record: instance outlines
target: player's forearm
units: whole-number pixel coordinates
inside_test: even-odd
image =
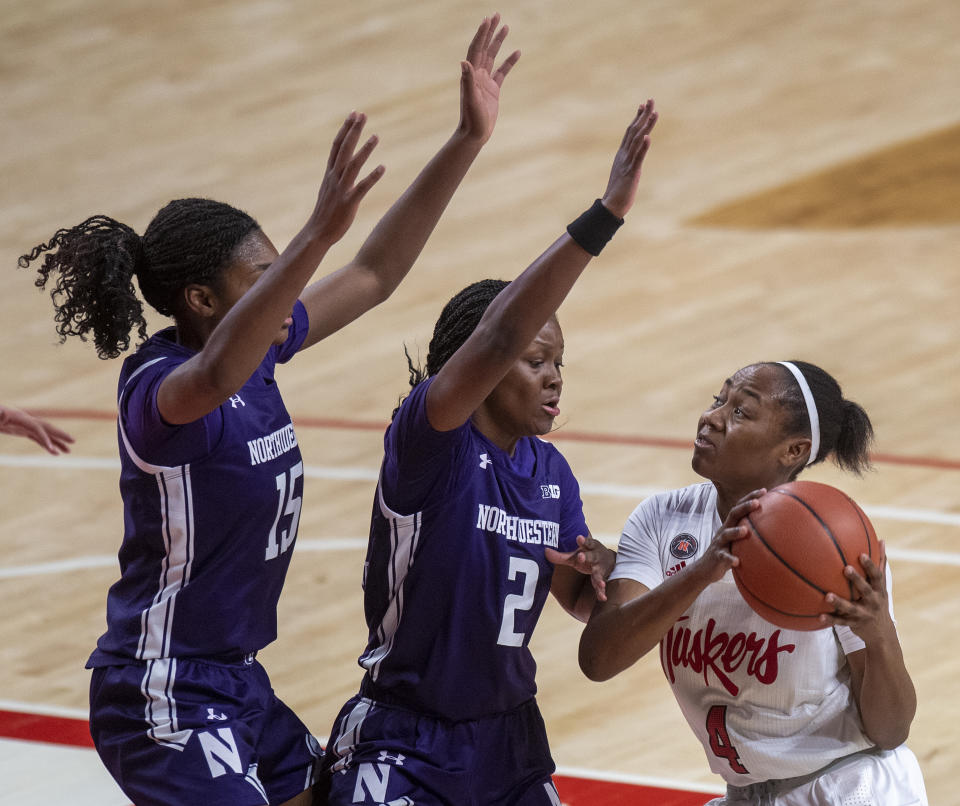
[[[305,286],[331,245],[329,240],[312,233],[308,224],[291,242],[277,259],[239,300],[212,332],[202,351],[209,386],[217,389],[224,400],[243,385],[259,365]]]
[[[860,688],[859,706],[865,732],[880,748],[891,749],[906,741],[917,706],[915,688],[905,667],[901,650],[898,642],[894,641],[866,648],[863,678]]]
[[[482,142],[457,130],[381,219],[363,244],[353,262],[359,268],[373,273],[385,299],[393,292],[412,267],[456,191],[482,147]]]
[[[696,574],[677,574],[654,589],[622,604],[601,603],[596,607],[581,637],[579,649],[579,662],[581,669],[588,678],[598,682],[610,679],[626,669],[657,646],[666,633],[692,604],[710,581]]]

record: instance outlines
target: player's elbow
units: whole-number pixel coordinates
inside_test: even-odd
[[[895,727],[882,730],[878,730],[868,731],[868,737],[876,746],[882,750],[892,750],[904,744],[907,740],[909,736],[909,725]]]
[[[595,646],[595,642],[587,634],[588,630],[585,630],[580,642],[578,654],[578,660],[581,670],[588,679],[594,682],[603,682],[615,676],[616,671],[608,661],[604,658],[604,654]]]

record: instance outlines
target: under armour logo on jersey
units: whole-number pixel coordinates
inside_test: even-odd
[[[484,453],[480,455],[480,463],[479,465],[480,469],[486,469],[488,465],[492,463],[492,460],[488,458],[488,454]]]
[[[401,754],[392,755],[387,751],[381,751],[378,760],[381,762],[385,762],[389,761],[398,766],[402,766],[405,759],[405,756]]]
[[[242,399],[239,394],[235,394],[237,395],[232,395],[229,399],[231,403],[233,408],[237,408],[239,404],[245,407],[245,403]]]
[[[214,712],[214,708],[208,706],[206,719],[211,720],[224,721],[228,719],[228,716],[222,712],[218,714]]]
[[[560,499],[560,490],[559,485],[541,485],[542,498],[547,499],[545,498]]]

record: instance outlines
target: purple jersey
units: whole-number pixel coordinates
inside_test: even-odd
[[[303,465],[294,430],[274,379],[275,363],[288,361],[302,344],[308,329],[306,309],[298,301],[293,312],[293,324],[284,345],[271,347],[261,364],[237,394],[203,418],[183,426],[168,426],[159,415],[156,399],[161,380],[195,353],[176,343],[173,328],[158,332],[123,362],[118,391],[118,430],[125,531],[119,554],[121,577],[108,591],[107,630],[86,665],[94,667],[137,659],[236,655],[259,650],[276,638],[276,609],[297,531],[303,486]]]
[[[424,409],[429,379],[412,390],[385,434],[385,454],[374,506],[364,576],[365,610],[370,639],[359,664],[367,671],[361,692],[371,698],[452,719],[473,719],[511,709],[534,697],[536,664],[527,646],[550,589],[553,567],[544,555],[545,546],[571,552],[579,535],[587,535],[578,484],[563,456],[550,444],[532,437],[519,440],[513,458],[494,445],[469,422],[450,432],[437,432],[428,423]]]

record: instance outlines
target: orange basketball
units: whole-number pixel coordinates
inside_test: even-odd
[[[829,485],[808,481],[795,481],[771,489],[759,499],[760,507],[740,522],[750,527],[750,535],[731,544],[732,553],[740,559],[740,564],[733,569],[735,581],[742,595],[755,612],[774,625],[795,630],[815,630],[821,628],[817,615],[832,610],[824,601],[825,594],[831,592],[850,601],[857,597],[853,584],[842,574],[845,565],[852,565],[862,576],[866,575],[859,561],[860,554],[867,554],[878,566],[882,564],[879,546],[872,524],[858,505],[843,492]]]

